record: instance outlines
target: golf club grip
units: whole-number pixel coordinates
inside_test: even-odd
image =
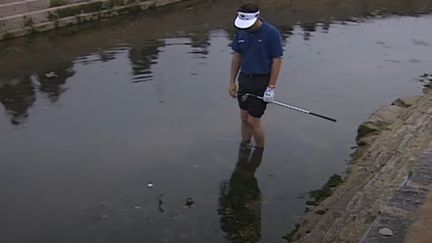
[[[333,122],[336,122],[336,119],[330,118],[316,113],[310,112],[309,114],[322,118]]]

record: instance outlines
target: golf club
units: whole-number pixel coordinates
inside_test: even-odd
[[[304,109],[293,106],[276,101],[271,101],[273,102],[268,102],[271,103],[276,104],[284,107],[287,108],[304,113],[312,115],[318,117],[334,122],[337,120],[326,116],[315,113]],[[251,96],[258,99],[263,100],[263,97],[258,96],[253,94],[247,93],[241,97],[241,99],[244,103],[247,100],[248,96]]]

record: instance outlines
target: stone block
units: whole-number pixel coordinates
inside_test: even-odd
[[[0,32],[8,32],[19,29],[30,29],[35,25],[41,23],[50,21],[49,18],[49,11],[45,10],[42,10],[38,11],[32,12],[28,14],[22,14],[11,16],[4,18],[0,18]]]
[[[119,0],[118,4],[113,4],[113,0],[65,0],[66,5],[47,8],[42,6],[51,6],[53,0],[25,0],[34,2],[32,6],[26,10],[42,8],[41,10],[32,11],[4,17],[0,17],[0,40],[8,39],[18,37],[28,33],[45,31],[52,29],[64,27],[90,21],[94,21],[101,18],[105,18],[137,12],[153,7],[157,7],[183,1],[184,0],[148,0],[142,1],[136,0]],[[10,0],[0,0],[1,1],[12,1]]]
[[[0,0],[0,4],[5,4],[17,2],[21,2],[23,0]]]
[[[28,0],[24,1],[16,2],[5,4],[1,4],[0,7],[0,18],[3,17],[11,16],[35,11],[45,9],[50,7],[50,0]]]

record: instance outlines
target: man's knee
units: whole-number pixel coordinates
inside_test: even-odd
[[[247,111],[241,111],[241,118],[242,122],[249,123],[249,118],[250,116]]]
[[[241,121],[248,124],[250,126],[254,128],[255,127],[259,127],[260,125],[260,117],[255,117],[251,115],[246,111],[242,111],[241,114]]]
[[[251,127],[255,128],[260,126],[260,118],[257,118],[249,115],[248,119],[248,123],[249,123]]]

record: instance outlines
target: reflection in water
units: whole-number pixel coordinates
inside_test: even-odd
[[[261,159],[258,152],[246,149],[240,151],[239,162],[229,181],[219,190],[213,191],[215,183],[225,174],[224,162],[237,133],[231,100],[219,98],[224,92],[226,83],[219,81],[226,71],[229,42],[219,28],[226,28],[229,39],[235,34],[232,25],[233,7],[198,8],[199,16],[179,9],[153,19],[144,13],[134,20],[81,32],[77,35],[64,37],[55,32],[53,42],[43,36],[34,39],[33,43],[21,44],[18,39],[10,49],[0,47],[0,80],[0,101],[5,108],[0,120],[23,124],[22,119],[48,103],[47,96],[59,97],[64,103],[56,109],[49,109],[38,114],[27,129],[15,129],[1,121],[0,188],[0,242],[209,242],[221,242],[219,231],[223,231],[230,242],[280,242],[280,237],[303,208],[303,200],[275,201],[264,204],[254,173]],[[287,9],[272,7],[263,13],[269,14],[269,21],[280,27],[287,44],[287,65],[282,76],[287,80],[281,84],[280,96],[301,102],[304,106],[336,114],[347,119],[336,131],[324,123],[292,113],[275,112],[269,121],[274,129],[272,153],[267,154],[272,162],[268,169],[274,171],[290,170],[298,173],[293,176],[267,181],[271,195],[297,195],[335,171],[343,171],[355,128],[374,107],[402,94],[413,95],[413,82],[406,84],[406,77],[430,67],[429,47],[431,38],[428,29],[431,17],[382,19],[368,21],[357,26],[341,26],[338,21],[347,17],[345,13],[337,14],[338,6],[318,6],[305,1],[290,1],[300,6],[297,15],[287,14]],[[190,210],[183,207],[184,190],[200,200],[200,204]],[[140,81],[146,70],[153,81],[137,86],[130,83],[132,72]],[[164,105],[154,104],[155,94],[164,92],[173,102]],[[387,0],[390,7],[394,5],[406,12],[408,1]],[[73,62],[77,83],[64,83],[71,71],[68,64]],[[151,179],[166,196],[158,195],[158,191],[146,189],[144,183]],[[198,78],[184,74],[201,64]],[[44,74],[53,70],[65,79],[45,78]],[[382,9],[382,1],[368,1],[372,6],[365,9]],[[198,158],[207,158],[200,168],[190,169]],[[303,31],[297,23],[315,23],[325,19],[313,29],[303,24]],[[211,200],[214,193],[219,195],[218,205],[203,203]],[[304,30],[313,33],[308,42],[302,41]],[[286,125],[284,118],[298,124],[298,129]],[[303,181],[301,186],[280,187],[296,181]],[[402,64],[382,63],[387,59],[397,60]],[[196,240],[182,239],[178,236],[196,236]],[[285,161],[300,159],[305,162],[294,164]],[[210,176],[194,178],[198,171]],[[316,32],[330,29],[326,36]],[[148,218],[160,212],[164,211],[163,216]],[[96,91],[97,99],[87,96]],[[373,44],[380,42],[393,49]],[[415,59],[423,61],[415,64],[408,62]],[[175,177],[171,171],[184,172]],[[58,66],[68,70],[63,75]],[[184,158],[185,163],[177,163],[179,158]],[[208,39],[207,32],[216,33]],[[430,0],[426,0],[424,5],[431,6]],[[113,103],[113,93],[119,97]],[[199,58],[207,52],[207,59]],[[137,106],[146,112],[137,112]],[[216,206],[220,215],[215,216]],[[207,27],[202,24],[211,21]]]
[[[82,56],[77,57],[73,58],[75,63],[79,63],[85,65],[89,65],[97,62],[101,62],[105,63],[109,61],[114,60],[116,59],[118,54],[123,52],[129,48],[125,47],[117,47],[115,48],[111,48],[104,50],[100,49],[94,52],[88,53]]]
[[[114,49],[114,50],[109,49],[107,50],[100,50],[98,53],[99,56],[101,61],[103,62],[107,62],[115,59],[117,54],[118,54],[118,51]]]
[[[209,52],[208,49],[210,46],[210,39],[208,31],[203,33],[197,33],[192,35],[191,38],[191,47],[193,48],[191,52],[193,55],[194,53],[194,57],[201,58],[205,59]]]
[[[49,100],[53,103],[57,101],[58,101],[59,97],[62,93],[66,91],[66,89],[64,86],[65,83],[68,78],[73,76],[75,72],[74,72],[72,68],[72,64],[68,67],[66,67],[62,69],[56,70],[54,71],[52,76],[48,78],[46,74],[39,74],[38,76],[38,80],[40,84],[39,89],[42,93],[46,93],[48,97]]]
[[[244,146],[240,146],[239,150],[238,161],[235,169],[230,178],[229,182],[220,184],[220,193],[218,213],[221,217],[220,220],[221,228],[226,234],[226,238],[231,242],[258,242],[261,237],[261,194],[255,174],[255,172],[262,160],[263,150],[257,148],[252,152],[251,148]]]
[[[35,94],[35,90],[33,86],[31,77],[26,77],[19,80],[14,80],[10,82],[4,83],[0,83],[0,103],[2,103],[5,108],[7,112],[11,117],[11,123],[15,125],[21,124],[28,115],[27,112],[29,108],[33,105],[36,99]]]
[[[286,42],[287,38],[289,38],[292,34],[293,36],[294,27],[290,25],[283,25],[279,26],[279,28],[280,31],[282,36],[283,42]]]
[[[153,77],[150,69],[152,64],[155,64],[158,57],[159,52],[159,47],[165,46],[165,43],[160,41],[153,41],[151,42],[147,42],[142,46],[135,46],[129,50],[129,58],[132,64],[133,80],[134,83],[144,82],[152,80]]]
[[[331,22],[329,21],[323,21],[321,24],[321,26],[323,33],[328,33],[330,29],[330,26]]]
[[[315,32],[316,30],[316,23],[301,23],[300,26],[304,32],[303,35],[303,39],[305,40],[309,40],[312,34],[311,32]]]
[[[8,82],[0,83],[0,102],[11,117],[11,123],[15,125],[19,125],[23,123],[28,116],[28,110],[32,107],[36,100],[36,87],[42,93],[47,94],[48,99],[53,103],[57,101],[62,93],[66,91],[64,85],[69,77],[73,76],[74,72],[72,68],[72,63],[60,69],[55,70],[51,72],[28,76],[21,79],[16,79]]]

